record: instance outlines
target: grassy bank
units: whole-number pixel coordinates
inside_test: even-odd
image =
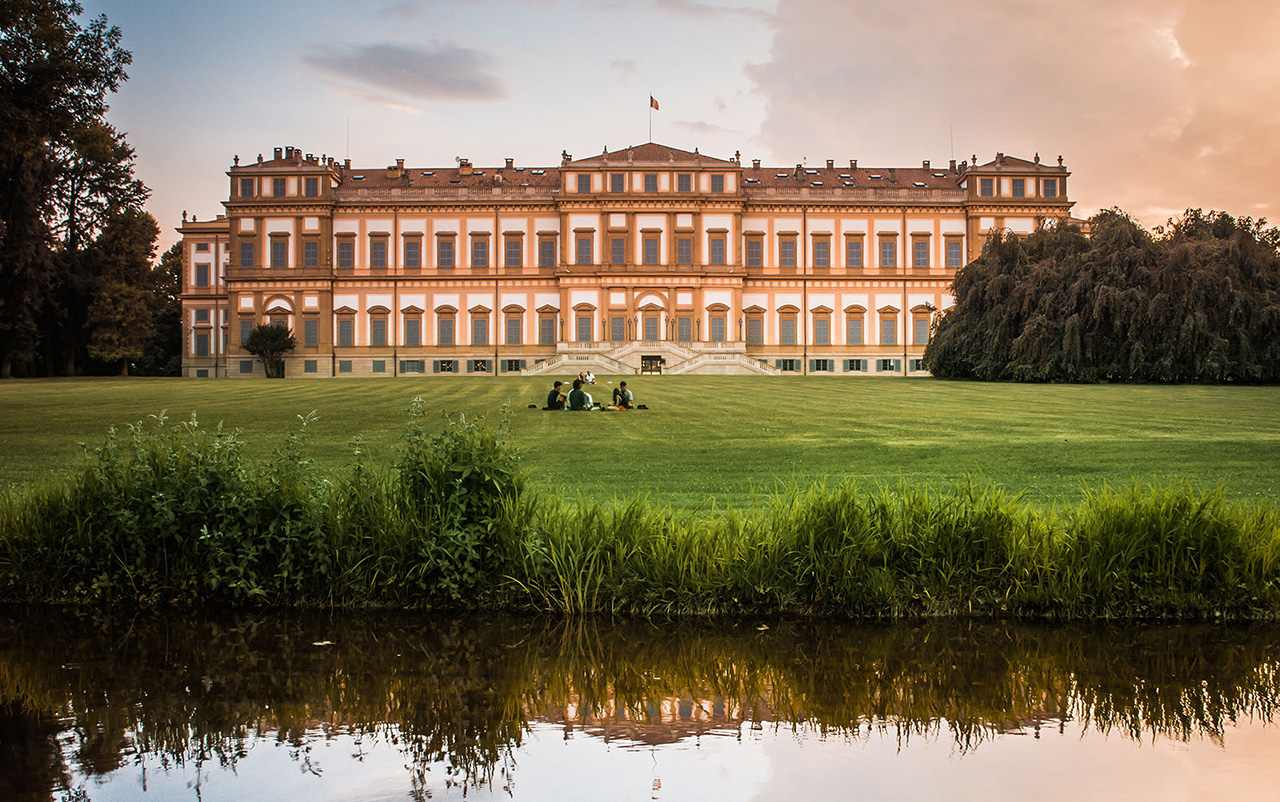
[[[319,473],[307,462],[306,430],[287,439],[267,461],[249,460],[239,434],[156,418],[108,439],[81,471],[65,481],[10,492],[0,499],[0,601],[140,601],[153,604],[218,602],[295,605],[479,606],[564,612],[715,613],[787,611],[876,616],[977,614],[1061,617],[1274,617],[1280,610],[1280,514],[1273,504],[1244,502],[1186,484],[1091,491],[1076,505],[1037,507],[986,484],[960,484],[941,491],[919,484],[864,486],[849,482],[797,486],[737,508],[693,510],[663,507],[641,497],[615,502],[584,501],[527,486],[518,456],[484,419],[454,418],[438,433],[428,404],[415,402],[401,452],[392,465],[357,457],[341,470]]]
[[[604,500],[644,494],[660,505],[688,508],[710,505],[748,507],[783,484],[854,481],[865,488],[883,481],[944,487],[972,477],[1038,504],[1082,501],[1084,487],[1187,480],[1200,487],[1223,485],[1230,498],[1273,500],[1280,490],[1280,387],[1249,387],[989,384],[895,379],[853,380],[837,377],[632,377],[626,377],[648,412],[567,416],[526,409],[528,403],[542,404],[551,378],[436,378],[383,380],[277,381],[89,379],[0,382],[0,487],[67,475],[83,462],[79,443],[97,444],[109,426],[121,427],[164,409],[181,421],[198,412],[201,423],[242,430],[246,456],[265,460],[301,415],[318,412],[303,451],[315,470],[337,476],[351,459],[353,436],[362,435],[360,450],[371,463],[392,464],[401,452],[405,407],[418,395],[434,413],[424,423],[434,432],[444,428],[443,412],[493,415],[508,400],[514,411],[508,427],[509,442],[521,449],[532,486],[581,499]],[[607,398],[611,377],[602,377],[595,393]]]

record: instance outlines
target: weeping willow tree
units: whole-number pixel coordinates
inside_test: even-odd
[[[1090,238],[1072,226],[1047,227],[1025,238],[996,233],[981,257],[959,272],[954,285],[955,307],[941,319],[924,358],[934,376],[988,380],[1094,382],[1100,381],[1280,383],[1280,230],[1265,227],[1265,222],[1195,209],[1151,234],[1120,210],[1108,210],[1092,218]]]

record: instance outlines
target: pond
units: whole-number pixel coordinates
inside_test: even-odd
[[[0,618],[0,800],[394,800],[514,798],[518,800],[979,799],[1280,799],[1280,729],[1277,725],[1280,628],[1274,625],[1038,625],[964,621],[864,624],[818,620],[665,621],[369,614],[240,613],[125,616],[10,608]]]

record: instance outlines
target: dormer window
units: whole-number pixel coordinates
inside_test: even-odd
[[[712,194],[722,194],[725,190],[725,178],[723,174],[712,174],[710,178],[711,190]]]
[[[272,178],[273,197],[284,197],[286,194],[286,179],[282,177]]]
[[[240,197],[254,197],[255,193],[255,179],[251,178],[242,178],[240,181]]]
[[[317,197],[319,194],[319,181],[318,177],[306,177],[304,180],[304,195],[307,197]]]
[[[1042,185],[1042,196],[1046,198],[1057,198],[1058,190],[1057,180],[1051,178],[1049,179],[1044,179]]]
[[[610,176],[610,192],[619,194],[625,191],[625,173],[612,173]]]
[[[350,177],[354,181],[364,180],[366,176],[364,175],[354,175]]]
[[[692,176],[688,173],[682,173],[677,175],[677,191],[681,193],[688,193],[692,191]]]
[[[591,192],[591,178],[590,174],[577,174],[577,192],[583,194]]]
[[[1026,180],[1023,178],[1014,178],[1012,181],[1012,197],[1026,197]]]
[[[982,177],[979,182],[979,195],[982,197],[994,197],[994,179],[989,177]]]
[[[644,175],[644,189],[645,193],[656,193],[658,190],[658,178],[657,174],[649,173]]]
[[[916,181],[918,182],[914,182],[914,186],[917,187],[922,188],[927,186],[928,185],[924,182]]]

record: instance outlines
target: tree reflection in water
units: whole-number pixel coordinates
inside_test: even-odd
[[[971,750],[1001,731],[1034,731],[1073,720],[1090,729],[1138,738],[1221,738],[1224,728],[1243,715],[1271,723],[1276,713],[1280,641],[1276,626],[1052,626],[1009,623],[935,622],[872,625],[816,620],[755,622],[550,620],[506,617],[442,618],[403,614],[263,614],[114,618],[45,610],[10,610],[0,623],[0,790],[0,799],[47,799],[68,786],[70,775],[102,776],[130,762],[233,768],[256,738],[284,743],[305,770],[313,742],[340,732],[397,745],[421,797],[432,766],[444,766],[447,784],[490,783],[534,722],[553,722],[571,731],[646,743],[669,742],[711,731],[736,731],[745,724],[857,738],[883,731],[905,744],[915,737],[950,737],[959,751]]]

